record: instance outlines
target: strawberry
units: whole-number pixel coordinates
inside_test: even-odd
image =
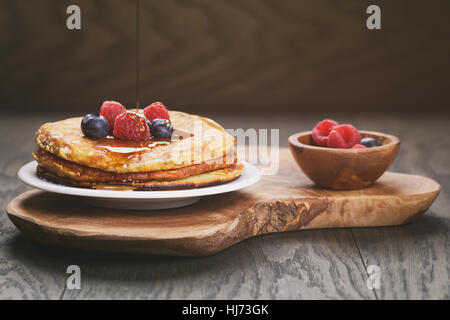
[[[366,149],[367,147],[363,145],[359,144],[355,144],[352,148],[351,146],[351,149]]]
[[[115,121],[116,117],[121,114],[127,111],[125,107],[121,104],[117,102],[113,101],[104,101],[100,109],[100,115],[106,118],[108,121],[110,128],[110,133],[113,133]]]
[[[165,119],[170,120],[169,112],[168,111],[164,105],[160,102],[155,102],[150,105],[143,110],[145,116],[149,121],[153,121],[155,119]]]
[[[114,127],[113,136],[118,139],[125,140],[141,141],[145,141],[150,139],[150,131],[146,121],[145,117],[141,116],[134,112],[127,111],[116,117]]]

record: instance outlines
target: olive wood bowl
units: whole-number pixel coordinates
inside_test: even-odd
[[[373,184],[387,169],[396,157],[400,146],[400,140],[395,136],[377,132],[365,131],[360,131],[361,138],[368,137],[378,138],[383,144],[378,147],[363,149],[341,149],[321,147],[317,146],[314,142],[311,135],[311,131],[293,134],[289,138],[289,143],[291,152],[296,162],[305,175],[318,185],[330,189],[341,190],[358,189],[367,187]]]

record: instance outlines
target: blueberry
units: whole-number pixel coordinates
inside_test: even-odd
[[[150,128],[151,134],[153,138],[160,139],[170,139],[173,132],[173,128],[169,120],[165,119],[154,119],[151,123]]]
[[[146,120],[147,125],[149,128],[150,130],[151,128],[151,121],[150,120]]]
[[[375,138],[370,137],[366,137],[362,139],[361,138],[360,144],[366,146],[367,148],[371,148],[380,146],[382,145],[381,141]]]
[[[81,123],[81,128],[84,135],[88,138],[94,139],[98,139],[106,137],[110,131],[110,127],[107,119],[101,115],[93,114],[87,114],[83,119]]]

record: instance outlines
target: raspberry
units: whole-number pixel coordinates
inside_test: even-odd
[[[160,102],[155,102],[150,105],[143,110],[144,114],[147,119],[151,121],[158,118],[161,119],[165,119],[170,120],[169,112],[168,111],[164,105]]]
[[[128,111],[121,114],[116,118],[114,127],[113,136],[118,139],[125,140],[144,141],[150,139],[150,131],[146,121],[145,117],[139,115],[133,112]]]
[[[125,107],[121,104],[117,102],[113,101],[104,101],[100,109],[100,115],[106,118],[107,119],[110,126],[110,133],[112,133],[114,129],[114,125],[116,117],[121,114],[127,111]]]
[[[320,146],[325,147],[327,146],[328,137],[330,132],[334,127],[338,125],[336,121],[328,119],[325,119],[320,122],[313,128],[312,133],[312,137],[315,143]]]
[[[333,148],[350,148],[359,143],[361,139],[359,132],[355,127],[349,124],[342,124],[344,125],[339,125],[333,128],[330,133],[328,137],[328,147]]]
[[[366,149],[367,147],[363,145],[359,144],[355,144],[351,149]]]

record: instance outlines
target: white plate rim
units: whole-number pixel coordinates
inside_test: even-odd
[[[194,189],[180,190],[152,191],[135,191],[99,190],[66,186],[56,184],[42,179],[38,177],[36,172],[37,162],[33,160],[21,167],[17,174],[19,179],[27,185],[38,189],[54,193],[93,198],[126,199],[140,199],[144,200],[159,199],[170,199],[194,197],[204,196],[225,193],[235,191],[247,187],[256,183],[261,179],[261,171],[255,166],[247,162],[243,162],[245,168],[241,176],[235,180],[221,185]]]

